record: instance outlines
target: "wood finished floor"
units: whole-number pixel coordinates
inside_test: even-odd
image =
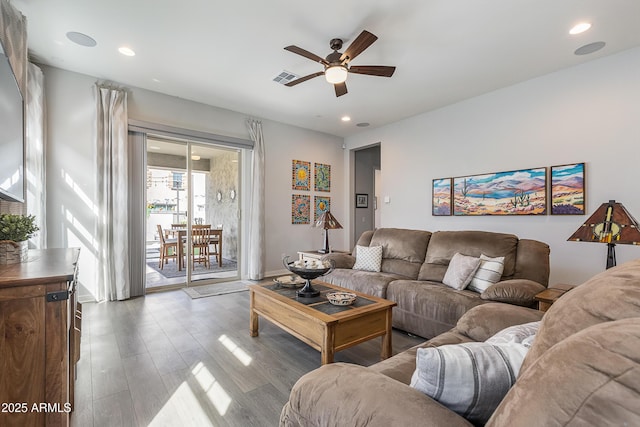
[[[249,335],[249,292],[242,292],[193,300],[183,292],[178,291],[149,294],[145,297],[121,302],[83,304],[83,326],[81,356],[77,369],[75,409],[71,419],[75,427],[133,426],[277,426],[281,409],[288,399],[290,389],[300,376],[320,366],[320,353],[265,320],[260,319],[260,335],[252,339]],[[369,365],[379,361],[380,339],[375,339],[335,354],[337,361]],[[394,355],[424,340],[393,330]]]

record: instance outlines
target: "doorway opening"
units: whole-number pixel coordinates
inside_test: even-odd
[[[238,279],[240,254],[240,149],[148,135],[146,151],[146,198],[145,252],[146,290],[151,290],[207,284]]]
[[[354,192],[353,197],[355,200],[355,194],[366,194],[368,201],[366,207],[360,207],[354,206],[353,217],[353,240],[355,243],[364,231],[372,230],[380,226],[381,219],[377,196],[380,190],[381,176],[381,148],[380,143],[360,149],[354,150]],[[376,176],[380,179],[376,183]]]

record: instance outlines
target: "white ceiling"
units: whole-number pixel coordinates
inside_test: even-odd
[[[335,0],[313,1],[255,0],[12,0],[13,5],[28,17],[29,47],[34,61],[105,79],[340,136],[348,136],[358,132],[357,122],[369,122],[373,128],[506,86],[640,45],[640,0]],[[336,99],[333,88],[322,76],[290,88],[271,81],[284,69],[302,76],[321,70],[321,65],[282,49],[291,43],[323,57],[330,53],[329,39],[344,38],[346,47],[364,28],[380,38],[354,61],[352,65],[393,65],[398,67],[392,79],[351,74],[347,81],[349,94]],[[98,41],[94,48],[75,45],[64,36],[69,31],[83,32]],[[606,42],[606,48],[589,55],[577,56],[573,53],[579,46],[598,41]],[[593,23],[591,31],[571,37],[567,30],[584,19]],[[136,51],[136,57],[125,57],[116,50],[125,44]],[[349,124],[339,121],[345,113],[353,118]]]

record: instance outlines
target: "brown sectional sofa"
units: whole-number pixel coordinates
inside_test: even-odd
[[[506,327],[542,319],[537,335],[521,366],[516,382],[501,400],[485,425],[489,427],[568,426],[639,426],[640,419],[640,259],[605,271],[562,296],[546,313],[527,308],[497,303],[486,304],[471,309],[459,320],[456,327],[420,345],[370,367],[339,363],[324,366],[305,375],[293,386],[289,401],[282,410],[280,427],[383,426],[473,426],[468,420],[408,385],[416,366],[417,348],[483,341]]]
[[[479,231],[440,231],[434,232],[393,228],[381,228],[363,233],[356,244],[362,246],[383,246],[383,256],[380,272],[353,270],[356,258],[350,254],[328,254],[323,259],[332,259],[336,266],[333,272],[322,278],[327,282],[358,291],[392,300],[398,304],[393,311],[393,327],[427,338],[433,337],[454,327],[461,316],[475,306],[497,301],[531,307],[535,305],[534,296],[547,287],[549,275],[549,246],[536,240],[518,239],[516,235]],[[505,257],[505,267],[501,280],[481,294],[470,289],[456,290],[442,284],[449,262],[456,252],[471,256]]]

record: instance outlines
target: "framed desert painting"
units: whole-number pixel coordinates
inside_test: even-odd
[[[554,166],[551,167],[551,215],[585,215],[585,163],[575,163],[573,164]]]
[[[453,188],[454,200],[454,215],[462,216],[471,215],[546,215],[546,167],[537,168],[460,177],[454,178]]]
[[[443,179],[434,179],[432,182],[432,216],[450,216],[452,213],[452,178],[445,178]]]

